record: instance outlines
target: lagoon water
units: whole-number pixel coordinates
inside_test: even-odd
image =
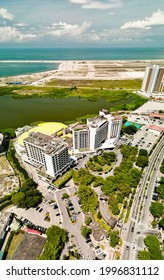
[[[164,49],[160,48],[125,48],[87,49],[83,48],[71,49],[7,49],[0,49],[0,77],[24,74],[53,70],[58,68],[58,61],[73,60],[147,60],[152,59],[159,60],[164,59]],[[58,98],[60,99],[42,98],[16,99],[9,96],[0,96],[0,128],[14,127],[15,128],[37,121],[59,121],[63,122],[69,120],[74,120],[78,117],[84,116],[88,114],[97,114],[100,108],[108,108],[113,105],[118,105],[116,104],[111,104],[103,100],[99,100],[94,102],[77,98]],[[119,103],[125,103],[121,99]],[[54,63],[50,63],[50,61],[54,61]],[[26,61],[31,61],[32,63]]]
[[[93,48],[87,48],[65,49],[61,48],[55,49],[45,49],[39,48],[37,49],[27,48],[19,49],[21,48],[13,49],[0,49],[0,77],[33,73],[51,70],[54,70],[58,68],[58,63],[55,63],[55,61],[75,60],[149,60],[153,59],[158,60],[164,59],[164,48]],[[40,61],[39,63],[35,62],[31,63],[25,63],[24,61]],[[5,63],[1,61],[10,61]],[[54,63],[49,63],[50,61],[54,61]],[[18,61],[22,61],[21,63],[16,62]]]
[[[93,101],[86,100],[79,98],[74,97],[53,99],[54,98],[36,98],[16,99],[9,96],[0,96],[0,129],[10,127],[17,128],[36,121],[56,121],[62,122],[70,120],[74,120],[78,117],[84,116],[88,114],[98,114],[99,109],[105,108],[109,109],[110,105],[115,105],[122,102],[113,103],[111,104],[103,100]]]

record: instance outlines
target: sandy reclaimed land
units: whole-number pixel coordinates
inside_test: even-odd
[[[0,85],[12,82],[20,82],[24,84],[42,85],[49,81],[62,79],[63,80],[118,80],[139,79],[143,79],[144,75],[145,67],[154,64],[159,64],[160,66],[164,66],[164,60],[122,60],[102,61],[60,61],[60,64],[58,70],[43,72],[39,73],[35,73],[28,75],[13,76],[9,77],[0,78]],[[56,61],[53,62],[56,63]]]

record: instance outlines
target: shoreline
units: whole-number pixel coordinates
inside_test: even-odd
[[[13,83],[18,82],[25,85],[44,85],[48,82],[55,80],[117,80],[124,80],[143,79],[146,66],[156,63],[160,63],[161,66],[164,66],[164,60],[71,60],[67,61],[53,60],[48,61],[46,60],[32,60],[22,61],[23,60],[16,61],[8,60],[3,60],[2,63],[9,63],[13,62],[22,63],[52,63],[59,64],[58,69],[41,72],[21,75],[14,76],[0,77],[0,85],[5,85],[9,83]]]

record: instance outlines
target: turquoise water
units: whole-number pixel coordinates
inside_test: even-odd
[[[142,126],[140,124],[131,122],[130,121],[126,121],[125,126],[127,127],[133,124],[133,126],[134,124],[137,129],[138,129]]]
[[[0,49],[0,77],[7,76],[25,74],[53,70],[58,68],[58,63],[50,63],[47,61],[76,60],[135,60],[164,59],[164,48],[99,48],[95,49],[91,48],[62,49],[36,49],[26,48],[22,49],[18,48],[12,49]],[[41,61],[41,63],[36,62],[30,63],[25,63],[24,60],[31,61]],[[4,60],[11,62],[3,63]],[[18,60],[23,62],[21,63],[17,63]]]

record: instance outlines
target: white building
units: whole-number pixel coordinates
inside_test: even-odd
[[[152,65],[148,67],[146,67],[143,81],[141,91],[144,92],[152,93],[154,92],[158,93],[160,92],[164,92],[164,67],[160,67],[159,65]]]
[[[87,124],[82,126],[81,125],[77,125],[73,130],[73,149],[75,153],[81,151],[81,152],[86,151],[93,151],[97,149],[98,148],[109,148],[114,145],[114,144],[119,138],[122,125],[122,118],[119,116],[113,116],[106,110],[101,110],[98,117],[87,119]]]
[[[45,170],[47,174],[54,178],[55,178],[65,172],[70,166],[70,164],[68,152],[68,145],[65,143],[59,138],[54,137],[43,134],[38,132],[36,133],[32,132],[25,140],[24,138],[24,144],[27,155],[27,158],[29,162],[30,163],[37,167],[44,167]]]

